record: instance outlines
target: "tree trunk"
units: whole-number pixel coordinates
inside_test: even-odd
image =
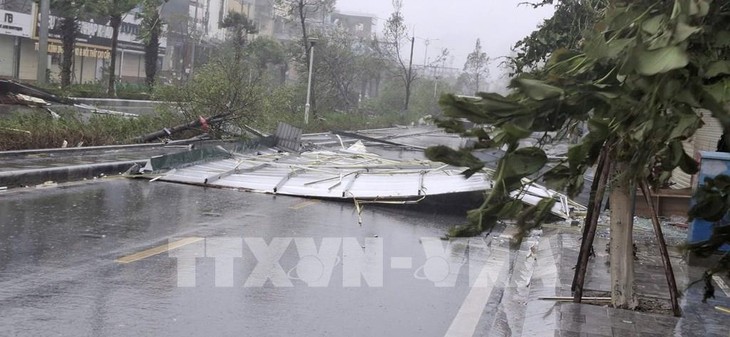
[[[630,191],[634,190],[627,183],[615,178],[627,168],[626,163],[617,163],[613,175],[614,179],[610,196],[610,263],[612,303],[614,307],[634,310],[639,305],[634,290],[634,256],[632,232],[633,228],[633,202]]]
[[[412,72],[412,66],[413,56],[415,37],[412,37],[410,40],[411,43],[409,63],[406,75],[406,79],[405,83],[406,87],[405,108],[405,111],[408,111],[410,102],[411,91],[412,83],[414,78]]]
[[[113,97],[116,97],[116,89],[115,84],[116,76],[115,72],[116,68],[116,57],[118,45],[119,28],[121,23],[122,19],[121,15],[113,15],[110,19],[110,24],[112,28],[112,40],[110,60],[110,66],[108,71],[109,75],[108,83],[107,94]]]
[[[63,52],[62,58],[60,63],[61,87],[66,89],[71,83],[71,76],[74,59],[74,51],[77,25],[74,17],[63,17],[61,20],[61,36]]]
[[[152,88],[154,85],[157,69],[159,48],[159,38],[162,30],[155,26],[156,27],[151,27],[149,40],[145,46],[145,82],[148,87]],[[159,20],[159,16],[156,12],[152,21],[157,25]]]

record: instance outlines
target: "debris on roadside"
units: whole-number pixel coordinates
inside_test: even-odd
[[[35,185],[35,188],[39,189],[41,188],[45,188],[54,187],[58,186],[58,183],[53,181],[47,181],[41,184]]]
[[[116,116],[132,118],[138,117],[137,114],[115,111],[106,109],[102,109],[86,104],[77,103],[74,99],[61,97],[54,95],[43,89],[31,85],[25,84],[10,80],[4,80],[0,79],[0,104],[23,105],[34,108],[40,108],[46,110],[54,119],[58,119],[62,116],[48,108],[54,104],[58,104],[75,107],[80,110],[96,114],[112,115]]]

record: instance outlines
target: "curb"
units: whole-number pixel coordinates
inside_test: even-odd
[[[59,182],[64,182],[87,179],[93,178],[102,174],[109,175],[116,175],[127,170],[135,164],[143,165],[148,161],[146,160],[139,160],[99,163],[94,164],[56,167],[37,169],[29,169],[0,172],[0,187],[13,188],[41,184],[48,181]]]

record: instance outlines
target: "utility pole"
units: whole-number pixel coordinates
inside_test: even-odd
[[[40,0],[40,17],[38,51],[37,81],[39,84],[46,83],[46,77],[48,58],[48,37],[50,6],[50,0]]]
[[[409,107],[410,96],[411,92],[412,74],[413,53],[414,49],[415,36],[411,38],[411,43],[409,63],[408,72],[407,70],[406,89],[405,110],[407,111]]]
[[[192,46],[190,66],[190,70],[188,75],[188,79],[192,78],[193,74],[196,54],[198,29],[197,25],[199,0],[194,0],[195,6],[193,22],[193,41]]]

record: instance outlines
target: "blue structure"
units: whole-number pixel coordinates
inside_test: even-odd
[[[700,171],[698,174],[698,186],[703,186],[706,177],[713,178],[721,174],[730,175],[730,153],[718,152],[709,152],[703,151],[699,153],[701,154]],[[688,239],[688,243],[694,243],[706,240],[710,238],[714,226],[721,226],[730,225],[730,216],[726,215],[722,220],[715,222],[711,222],[701,219],[694,219],[689,228]],[[730,244],[726,244],[719,248],[722,251],[730,251]]]

